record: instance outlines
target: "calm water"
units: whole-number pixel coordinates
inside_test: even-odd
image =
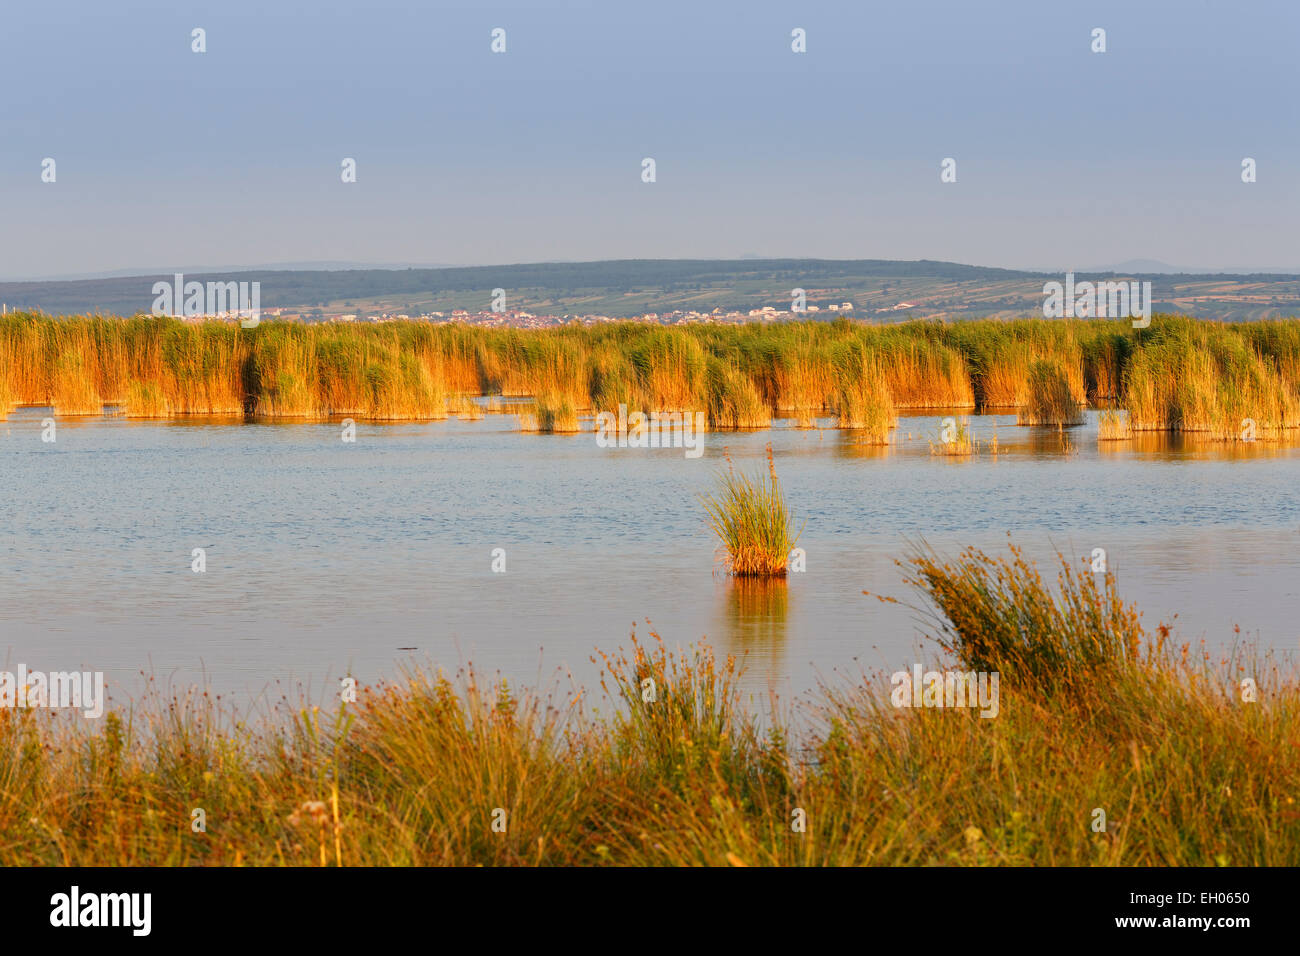
[[[593,649],[615,650],[646,618],[671,645],[707,637],[722,650],[746,656],[751,689],[799,693],[839,671],[910,665],[921,633],[915,612],[867,598],[862,591],[906,596],[895,560],[920,535],[940,549],[1003,548],[1007,532],[1042,560],[1058,548],[1077,557],[1105,547],[1126,598],[1139,602],[1149,626],[1178,614],[1176,634],[1222,648],[1234,642],[1233,625],[1266,647],[1293,652],[1300,632],[1300,450],[1260,446],[1233,449],[1159,439],[1098,449],[1095,420],[1066,433],[1016,427],[1010,415],[971,418],[978,441],[997,434],[1000,454],[962,460],[931,457],[925,436],[937,432],[938,417],[903,418],[897,448],[866,449],[833,429],[707,435],[704,457],[687,460],[680,450],[600,449],[590,431],[574,437],[519,434],[512,416],[413,425],[359,426],[355,444],[341,442],[339,425],[144,423],[111,418],[60,421],[55,444],[40,441],[42,410],[24,409],[0,423],[0,654],[32,670],[101,669],[118,697],[139,687],[141,670],[182,685],[206,679],[217,691],[254,694],[299,682],[319,690],[348,672],[365,681],[394,675],[402,661],[437,662],[452,671],[465,662],[532,683],[569,669],[581,684],[593,681]],[[715,572],[714,544],[697,499],[724,465],[723,448],[746,470],[762,469],[770,440],[788,500],[805,524],[806,572],[772,586],[738,586]],[[191,572],[191,549],[206,548],[207,573]],[[494,548],[506,549],[506,573],[491,571]]]

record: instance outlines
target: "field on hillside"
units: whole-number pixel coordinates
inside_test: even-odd
[[[464,309],[473,314],[490,308],[494,289],[503,289],[509,308],[556,317],[592,315],[623,318],[676,311],[741,312],[767,307],[789,310],[793,289],[805,289],[807,300],[832,314],[845,301],[853,304],[852,316],[887,321],[914,318],[1010,318],[1041,314],[1044,283],[1063,275],[980,267],[937,261],[757,259],[749,260],[631,260],[421,269],[259,270],[185,274],[188,280],[259,282],[262,307],[315,317],[359,312],[415,315]],[[1150,281],[1154,310],[1228,321],[1300,316],[1300,276],[1285,274],[1170,274],[1089,272],[1087,279]],[[150,313],[155,280],[173,281],[173,275],[144,275],[81,280],[0,282],[0,300],[8,309],[62,315],[98,310],[125,315]]]

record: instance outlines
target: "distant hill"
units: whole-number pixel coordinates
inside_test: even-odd
[[[1132,272],[1144,274],[1203,274],[1207,270],[1191,269],[1182,269],[1157,260],[1145,259],[1135,259],[1108,266],[1104,266],[1094,271],[1117,272]]]
[[[186,281],[259,281],[262,309],[280,308],[310,317],[342,312],[402,312],[413,315],[461,308],[473,312],[488,308],[494,289],[505,289],[508,306],[541,315],[603,315],[621,317],[681,310],[745,311],[766,306],[788,309],[793,288],[804,288],[809,303],[836,307],[851,301],[853,316],[881,319],[927,316],[950,318],[1037,315],[1041,310],[1044,282],[1061,274],[1000,269],[936,261],[784,259],[735,260],[623,260],[438,268],[316,270],[276,269],[186,274]],[[1228,320],[1300,315],[1300,275],[1267,275],[1171,273],[1150,272],[1078,272],[1078,278],[1127,278],[1151,282],[1156,309]],[[171,277],[170,273],[61,281],[0,282],[0,300],[10,309],[39,310],[52,314],[102,313],[127,315],[151,311],[153,282]]]
[[[168,267],[167,271],[200,274],[222,274],[232,272],[267,271],[389,270],[403,270],[409,268],[436,269],[453,267],[447,264],[434,263],[392,262],[385,263],[327,260],[213,266],[209,264]],[[0,283],[45,282],[62,282],[152,275],[159,270],[143,268],[129,268],[88,273],[11,277],[0,276]]]

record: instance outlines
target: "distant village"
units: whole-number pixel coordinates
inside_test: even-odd
[[[597,314],[537,314],[523,309],[489,310],[474,312],[462,309],[411,314],[400,312],[350,312],[328,313],[317,310],[300,310],[289,308],[261,309],[261,316],[303,322],[381,323],[396,321],[419,321],[441,324],[455,323],[485,327],[542,328],[573,323],[588,325],[626,321],[639,321],[670,325],[697,323],[736,324],[758,321],[775,321],[814,317],[854,316],[855,305],[851,302],[834,302],[825,304],[808,304],[803,312],[769,306],[743,311],[728,311],[718,307],[710,311],[681,310],[620,316]],[[903,302],[889,308],[868,310],[862,316],[885,314],[915,307],[913,303]]]

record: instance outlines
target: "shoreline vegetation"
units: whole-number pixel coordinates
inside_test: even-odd
[[[474,396],[528,399],[521,409],[521,429],[561,434],[591,427],[583,417],[619,407],[664,412],[706,411],[710,429],[759,429],[780,416],[811,428],[821,416],[868,444],[887,444],[902,409],[1014,409],[1021,424],[1067,427],[1081,423],[1084,407],[1126,410],[1122,425],[1110,419],[1107,441],[1147,432],[1196,433],[1215,440],[1240,441],[1247,432],[1253,440],[1281,439],[1300,427],[1300,319],[1223,323],[1159,314],[1146,329],[1133,329],[1127,320],[973,320],[950,323],[914,321],[881,326],[848,320],[663,326],[633,321],[542,330],[500,329],[407,322],[362,325],[265,322],[247,331],[234,322],[185,323],[171,318],[52,317],[16,312],[0,318],[0,418],[19,405],[51,406],[56,416],[100,415],[108,406],[129,417],[245,416],[288,421],[352,417],[375,421],[417,421],[482,415]]]
[[[251,718],[206,693],[151,694],[94,722],[0,707],[0,865],[718,865],[1060,865],[1195,866],[1294,865],[1300,861],[1300,684],[1240,647],[1227,659],[1173,645],[1167,625],[1148,634],[1136,609],[1120,600],[1113,575],[1098,576],[1063,559],[1054,587],[1013,547],[1005,558],[970,550],[949,561],[920,546],[900,565],[947,665],[1001,675],[1001,700],[991,720],[970,707],[897,707],[886,674],[867,674],[789,703],[775,699],[762,719],[740,690],[738,662],[718,659],[704,642],[671,652],[653,631],[625,652],[597,655],[601,692],[526,690],[464,670],[454,677],[414,668],[392,683],[360,688],[357,701],[325,709],[288,703]]]

